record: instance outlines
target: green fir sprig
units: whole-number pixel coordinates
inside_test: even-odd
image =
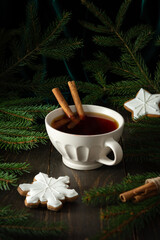
[[[110,225],[110,229],[106,228],[98,239],[107,239],[107,240],[111,239],[115,239],[119,236],[123,239],[127,239],[132,231],[136,228],[137,231],[140,231],[145,228],[146,225],[150,223],[151,219],[153,219],[160,214],[160,208],[159,206],[160,202],[160,196],[145,200],[145,204],[141,202],[141,203],[135,205],[130,203],[118,205],[119,206],[113,206],[109,209],[102,210],[101,214],[101,218],[107,223]]]
[[[67,25],[71,18],[71,12],[65,11],[57,18],[46,26],[45,29],[41,26],[43,19],[40,19],[39,8],[35,1],[31,0],[26,4],[26,19],[20,23],[21,28],[8,30],[2,29],[0,32],[0,50],[3,52],[0,55],[0,90],[1,94],[0,103],[0,148],[2,149],[15,151],[28,150],[39,145],[39,143],[45,144],[47,142],[48,138],[45,128],[44,119],[47,114],[50,111],[55,109],[54,100],[52,92],[52,88],[61,85],[61,89],[65,85],[70,78],[64,75],[60,76],[56,76],[58,61],[68,61],[69,59],[74,57],[76,51],[83,46],[83,41],[75,37],[76,38],[67,38],[64,34],[64,27]],[[48,68],[52,66],[51,73],[48,74]],[[49,61],[49,66],[47,65]]]
[[[10,206],[0,207],[0,235],[1,239],[14,239],[19,237],[23,238],[25,236],[29,237],[31,239],[35,239],[33,238],[37,237],[43,240],[44,236],[48,238],[51,237],[53,240],[53,237],[57,238],[65,236],[67,230],[66,226],[62,223],[58,222],[50,224],[42,222],[38,222],[32,219],[32,218],[28,211],[24,210],[17,210]]]
[[[14,162],[4,162],[2,158],[0,160],[0,190],[9,190],[10,188],[10,186],[17,186],[17,182],[19,178],[22,174],[27,173],[30,171],[30,167],[29,163],[23,162],[24,163]]]
[[[25,163],[20,163],[12,162],[8,163],[4,162],[0,162],[0,167],[1,171],[7,171],[8,173],[12,172],[10,173],[14,172],[16,174],[21,175],[25,172],[27,172],[28,173],[30,168],[29,164],[28,164],[24,162]]]
[[[105,187],[93,188],[88,191],[85,191],[84,195],[82,198],[82,199],[84,203],[96,206],[99,205],[103,206],[104,204],[108,204],[119,203],[119,194],[121,193],[137,187],[143,184],[147,178],[154,178],[158,176],[158,173],[153,172],[149,172],[141,174],[133,175],[128,174],[127,177],[124,178],[120,184],[107,184]]]
[[[10,186],[15,186],[17,185],[17,181],[18,179],[16,175],[14,173],[10,174],[8,172],[4,172],[0,170],[0,190],[9,190],[9,186],[12,185]]]
[[[155,72],[147,66],[142,55],[142,51],[154,37],[154,32],[150,26],[142,24],[132,26],[128,29],[124,28],[126,18],[126,14],[132,0],[124,0],[120,7],[114,21],[103,11],[96,6],[92,2],[85,0],[81,0],[82,4],[97,18],[98,24],[82,21],[81,24],[96,34],[97,32],[99,33],[92,38],[97,50],[94,54],[95,58],[84,63],[85,69],[91,73],[92,81],[87,83],[92,89],[93,87],[97,97],[99,91],[99,99],[103,100],[104,98],[111,102],[117,106],[123,106],[123,104],[126,100],[134,97],[141,87],[153,93],[160,93],[159,81],[160,71],[159,62],[157,62],[157,66]],[[94,99],[89,89],[87,93],[87,101],[93,103]],[[103,87],[102,85],[97,74],[103,78]],[[112,48],[112,56],[108,50],[109,47]],[[108,73],[110,73],[110,79],[106,78]],[[85,98],[83,102],[87,102]],[[95,96],[95,101],[98,99]],[[79,86],[82,86],[81,82]],[[120,97],[121,101],[118,101]]]
[[[140,230],[146,226],[146,224],[150,222],[150,219],[156,217],[160,212],[160,196],[158,195],[154,197],[148,199],[142,202],[135,204],[131,202],[122,203],[119,197],[119,194],[135,188],[144,184],[146,179],[155,177],[159,176],[159,173],[155,173],[146,172],[148,173],[133,175],[129,175],[123,179],[121,183],[117,184],[110,184],[103,187],[95,188],[85,192],[82,198],[83,202],[89,205],[98,206],[101,208],[100,215],[101,219],[103,220],[104,226],[102,230],[94,239],[108,239],[106,240],[114,239],[118,239],[119,236],[121,239],[125,239],[134,229]]]
[[[42,31],[40,23],[38,16],[38,11],[34,1],[30,1],[27,6],[26,13],[27,14],[26,18],[26,22],[24,26],[19,29],[18,34],[14,36],[12,43],[13,48],[11,48],[13,55],[11,58],[7,59],[6,64],[4,64],[4,59],[0,59],[2,63],[0,71],[0,79],[12,74],[21,68],[27,66],[30,68],[40,70],[42,66],[40,62],[37,62],[39,56],[44,56],[48,57],[55,59],[61,59],[59,60],[67,59],[74,56],[75,50],[82,47],[82,41],[77,39],[65,39],[63,35],[63,30],[64,26],[68,23],[71,17],[71,12],[63,12],[62,17],[57,19],[48,26],[44,33]]]
[[[3,102],[0,106],[1,125],[0,128],[0,148],[7,150],[17,151],[30,149],[36,146],[40,143],[44,144],[47,142],[48,138],[47,134],[45,130],[44,119],[47,114],[52,110],[57,107],[53,105],[33,105],[35,104],[30,105],[30,99],[28,99],[28,106],[26,98],[26,105],[22,105],[21,99],[15,99],[16,106],[14,103],[8,104],[10,105],[6,109],[7,103]]]

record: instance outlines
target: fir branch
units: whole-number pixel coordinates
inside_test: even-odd
[[[2,95],[0,106],[0,119],[1,124],[0,131],[0,148],[14,150],[20,150],[24,149],[27,150],[38,145],[38,143],[46,143],[48,138],[45,132],[45,127],[41,124],[47,114],[52,110],[56,108],[54,105],[45,105],[51,98],[51,90],[54,86],[52,85],[67,82],[68,77],[64,76],[47,79],[44,78],[47,76],[46,71],[47,67],[45,62],[45,71],[44,68],[44,57],[46,53],[49,53],[49,57],[61,59],[61,60],[68,59],[74,56],[76,50],[82,47],[82,41],[77,38],[71,39],[65,39],[63,33],[65,25],[69,22],[71,16],[71,12],[63,12],[60,18],[55,19],[42,33],[42,31],[38,15],[38,9],[35,1],[29,1],[26,10],[26,22],[16,31],[14,31],[14,36],[12,40],[11,48],[9,50],[9,55],[5,56],[4,62],[6,62],[5,66],[1,68],[0,73],[0,86],[3,86]],[[26,73],[25,76],[27,80],[22,79],[22,74]],[[33,96],[33,98],[24,98],[23,96]],[[8,31],[8,36],[13,33]],[[0,34],[5,33],[2,30]],[[8,46],[6,46],[6,50],[8,51]],[[7,82],[8,83],[3,79],[7,78]],[[33,78],[29,77],[33,74]],[[12,76],[11,80],[8,76]],[[15,78],[13,82],[14,75]],[[42,55],[43,59],[41,60]]]
[[[129,175],[123,179],[123,181],[119,184],[112,184],[112,183],[105,186],[106,187],[93,188],[88,191],[85,191],[83,196],[82,199],[82,200],[84,203],[96,206],[101,205],[117,204],[119,201],[119,194],[121,193],[137,187],[143,184],[147,178],[153,178],[158,176],[158,173],[153,172],[146,172],[146,173],[139,175],[141,174],[133,175],[135,176]]]
[[[158,61],[156,67],[154,78],[154,83],[156,86],[158,90],[160,87],[160,61]]]
[[[148,36],[150,33],[152,37],[153,31],[153,29],[151,28],[152,27],[146,24],[141,24],[133,26],[132,27],[132,28],[127,29],[125,33],[126,40],[127,38],[130,43],[134,42],[135,38],[136,40],[137,38],[141,33],[142,35],[143,30],[144,32],[148,32]]]
[[[105,13],[105,12],[99,9],[91,2],[85,0],[81,0],[82,4],[86,6],[88,10],[90,10],[93,15],[95,15],[100,21],[105,26],[110,29],[111,27],[112,29],[113,24],[111,20]]]
[[[93,41],[97,44],[104,47],[116,47],[119,52],[120,49],[120,55],[118,51],[119,60],[114,61],[109,60],[108,70],[117,75],[122,76],[122,86],[125,82],[126,88],[130,88],[130,81],[127,81],[128,79],[133,81],[137,85],[134,89],[134,95],[139,90],[138,87],[143,87],[149,90],[152,89],[153,92],[160,92],[158,81],[156,81],[159,75],[157,67],[157,76],[154,81],[151,75],[148,67],[145,63],[142,57],[140,52],[149,42],[153,38],[154,34],[150,26],[146,25],[140,25],[134,26],[124,32],[122,29],[122,25],[125,18],[126,12],[132,0],[125,0],[120,7],[114,24],[111,20],[105,13],[100,10],[92,3],[86,0],[82,0],[82,4],[84,4],[87,8],[101,23],[108,31],[102,35],[94,36]],[[96,56],[96,60],[90,61],[85,63],[85,67],[86,69],[95,73],[96,63],[99,71],[100,69],[106,73],[105,67],[105,62],[98,62],[98,58]],[[118,91],[116,92],[116,82],[114,94],[121,95]],[[110,85],[111,91],[112,93],[112,85]],[[127,80],[124,82],[124,77]],[[119,87],[121,83],[119,80]],[[110,100],[112,97],[110,93]]]
[[[145,180],[149,178],[153,178],[159,176],[159,173],[146,173],[142,174],[138,174],[133,176],[129,175],[123,179],[123,181],[119,184],[114,184],[106,185],[106,187],[95,188],[85,192],[82,200],[84,203],[96,206],[103,207],[100,213],[100,217],[104,222],[104,226],[102,230],[99,234],[95,239],[108,239],[106,240],[114,239],[126,237],[133,229],[135,226],[139,230],[145,226],[147,222],[149,222],[151,217],[154,217],[160,213],[160,208],[159,206],[160,200],[158,195],[152,198],[146,200],[141,203],[134,204],[130,202],[125,203],[125,204],[120,201],[119,196],[120,193],[133,189],[139,186],[144,184]]]
[[[122,109],[123,106],[126,101],[128,101],[129,98],[130,100],[130,96],[126,95],[128,96],[120,96],[114,95],[116,96],[110,96],[108,99],[108,100],[114,107],[118,107]]]
[[[125,38],[118,33],[116,31],[116,35],[121,41],[128,53],[127,55],[126,54],[124,59],[126,60],[122,62],[122,64],[126,61],[128,64],[128,59],[130,63],[129,65],[126,64],[125,66],[122,65],[122,70],[124,73],[127,72],[127,77],[130,76],[127,65],[128,66],[129,66],[129,70],[132,69],[131,78],[132,76],[133,78],[135,70],[138,75],[135,77],[139,79],[143,79],[156,91],[158,90],[154,88],[156,87],[154,86],[149,74],[148,69],[143,60],[139,55],[134,54],[134,53],[130,47],[127,43],[126,41],[125,43]],[[135,66],[135,69],[131,67],[134,66]],[[114,72],[114,67],[113,70]],[[127,58],[125,57],[127,56]]]
[[[140,89],[142,82],[137,80],[137,81],[132,79],[132,80],[121,81],[121,82],[118,81],[114,83],[112,83],[106,87],[107,93],[108,95],[113,96],[118,96],[116,97],[121,96],[123,99],[123,96],[128,97],[128,99],[136,97],[135,96],[135,91],[138,91]]]
[[[12,224],[10,223],[15,223],[18,218],[18,221],[22,221],[27,219],[30,215],[26,210],[20,210],[18,211],[10,207],[12,206],[8,205],[3,207],[1,205],[0,210],[0,223],[2,224],[4,220],[7,223]]]
[[[128,54],[125,54],[121,56],[121,62],[117,61],[113,62],[113,66],[111,70],[112,72],[125,78],[128,79],[128,78],[132,80],[133,78],[133,80],[137,80],[137,78],[140,82],[142,76],[141,73],[141,71],[137,70],[137,69],[132,61],[132,60]],[[145,79],[146,78],[142,78],[144,82]],[[128,62],[130,62],[129,66],[128,63]]]
[[[32,128],[32,125],[33,123],[29,121],[23,121],[20,119],[7,119],[7,117],[5,121],[4,115],[0,114],[1,119],[0,122],[1,126],[0,129],[8,129],[6,128],[10,129],[9,128],[21,129],[25,128],[23,129],[28,129]]]
[[[24,29],[23,43],[26,47],[28,50],[34,48],[34,45],[37,45],[39,43],[39,39],[41,39],[40,35],[41,33],[41,28],[38,17],[37,8],[34,2],[28,2],[26,9],[26,22],[25,27],[26,25],[26,30]],[[33,37],[30,37],[31,36]]]
[[[6,224],[7,225],[3,224],[0,225],[1,229],[1,235],[2,237],[5,232],[5,237],[7,236],[6,235],[11,237],[11,239],[15,239],[14,237],[20,236],[21,237],[27,236],[33,239],[36,237],[41,238],[39,239],[46,237],[64,237],[66,233],[66,227],[64,224],[60,223],[48,224],[31,222],[25,221],[24,224],[16,224],[12,225]],[[3,239],[7,239],[5,238],[3,238]]]
[[[22,137],[17,137],[5,136],[1,135],[0,140],[0,148],[7,150],[14,151],[28,150],[37,146],[39,145],[37,144],[41,142],[42,144],[46,143],[46,139],[42,138],[39,139],[33,136],[34,137]]]
[[[92,23],[84,21],[79,21],[80,24],[84,27],[92,31],[99,33],[105,33],[109,31],[102,25],[96,25]]]
[[[0,129],[0,137],[1,135],[4,136],[19,137],[25,138],[30,137],[34,139],[37,139],[38,142],[38,139],[48,139],[47,134],[43,132],[39,132],[32,130],[32,132],[30,128],[29,130],[23,129]]]
[[[111,68],[111,64],[112,64],[110,60],[107,55],[102,52],[98,52],[95,56],[96,59],[92,60],[85,61],[83,64],[85,69],[86,70],[92,73],[93,73],[93,75],[97,72],[102,71],[104,74],[108,72],[107,71]]]
[[[114,46],[118,47],[116,46],[121,46],[121,43],[117,37],[116,38],[112,36],[111,37],[109,36],[105,37],[107,36],[94,36],[93,38],[93,42],[98,45],[105,47],[111,46],[110,47]]]
[[[131,0],[125,0],[121,5],[118,12],[116,17],[115,24],[117,30],[120,29],[121,26],[124,19],[124,17],[128,9],[131,2]]]
[[[67,229],[65,225],[64,224],[59,222],[50,224],[42,222],[38,222],[34,220],[33,219],[29,213],[25,210],[18,210],[12,209],[14,208],[10,206],[0,207],[0,236],[2,239],[6,239],[6,237],[10,237],[12,239],[16,239],[13,237],[22,237],[27,236],[33,239],[33,238],[37,237],[41,239],[41,237],[62,237],[62,236],[66,235],[67,231],[65,230]]]
[[[106,81],[107,83],[106,77],[103,73],[103,72],[100,71],[95,73],[95,78],[98,83],[99,83],[102,88],[104,88],[105,91],[106,87]]]
[[[69,21],[71,17],[71,13],[69,12],[63,12],[60,20],[58,17],[54,22],[53,22],[49,25],[42,39],[42,42],[40,46],[44,46],[46,44],[51,44],[51,41],[55,40],[60,34],[61,33],[62,33],[64,27]]]
[[[87,82],[78,82],[78,85],[81,92],[86,94],[86,95],[83,99],[84,104],[85,103],[95,103],[99,98],[99,100],[103,98],[103,95],[109,101],[116,106],[118,106],[122,107],[124,103],[125,102],[129,99],[131,99],[135,97],[135,90],[139,90],[141,86],[142,82],[142,81],[134,80],[118,81],[114,83],[108,84],[108,80],[103,72],[104,71],[98,71],[98,68],[95,73],[93,73],[94,80],[96,81],[95,83]],[[93,94],[95,94],[95,98],[94,99]],[[148,88],[148,86],[145,87]]]
[[[46,98],[46,96],[53,101],[53,94],[51,90],[52,89],[55,87],[58,87],[63,90],[66,89],[67,82],[71,80],[68,76],[53,77],[45,79],[43,82],[43,84],[38,84],[39,82],[39,77],[35,76],[33,80],[33,84],[38,87],[34,89],[34,92],[38,99],[40,97]]]
[[[142,49],[153,39],[154,33],[151,28],[146,26],[141,32],[136,39],[133,45],[133,52],[135,53],[141,50]]]
[[[81,41],[77,39],[63,39],[56,42],[54,44],[54,49],[52,45],[50,47],[42,49],[41,52],[44,56],[49,57],[51,57],[57,60],[61,60],[65,59],[67,60],[74,56],[75,52],[75,50],[81,48],[82,46],[82,41]]]
[[[35,147],[40,143],[45,144],[48,140],[48,136],[45,130],[44,121],[45,116],[52,110],[56,108],[54,105],[36,105],[36,103],[30,106],[30,103],[34,102],[34,98],[26,100],[26,106],[24,103],[23,99],[13,101],[10,105],[10,101],[4,102],[0,108],[0,114],[1,118],[0,123],[1,123],[0,132],[0,148],[2,149],[14,151],[27,150],[31,148]],[[39,124],[43,121],[43,126]],[[9,103],[9,107],[7,109],[6,107]]]
[[[98,84],[87,82],[78,82],[77,86],[79,90],[80,88],[81,90],[81,92],[85,93],[94,92],[94,91],[97,87],[97,91],[101,90],[101,87],[99,86],[96,85]],[[83,85],[84,87],[85,88],[82,87]]]
[[[18,175],[20,176],[21,175],[24,173],[28,173],[30,170],[30,166],[29,164],[25,162],[21,163],[16,162],[12,162],[6,163],[1,157],[0,166],[0,189],[3,190],[9,190],[10,188],[10,184],[11,186],[15,186],[17,185]]]
[[[92,83],[82,82],[78,82],[78,86],[80,90],[81,88],[81,92],[86,93],[88,94],[83,98],[83,103],[89,104],[93,104],[94,103],[100,99],[102,95],[103,94],[105,93],[105,89],[103,86],[103,88],[97,84],[97,85]],[[100,74],[97,73],[97,77],[99,80]],[[101,83],[104,81],[101,79],[102,82]]]
[[[60,33],[62,33],[64,25],[66,25],[68,22],[70,18],[70,13],[65,11],[62,15],[61,19],[57,19],[54,23],[50,24],[43,36],[38,38],[36,37],[34,38],[38,39],[32,44],[31,42],[28,47],[27,45],[31,40],[29,39],[32,39],[30,33],[24,29],[24,33],[28,32],[27,33],[27,35],[22,33],[22,36],[26,35],[25,36],[25,43],[27,44],[22,44],[22,46],[17,49],[24,49],[24,46],[26,46],[26,50],[21,52],[25,53],[21,56],[19,55],[16,60],[16,62],[14,57],[10,58],[12,59],[8,65],[0,74],[0,78],[4,77],[3,76],[13,72],[15,70],[17,70],[17,67],[26,65],[30,65],[32,62],[34,60],[40,55],[44,54],[44,48],[46,52],[48,47],[49,51],[52,44],[52,49],[54,49],[54,46],[53,41],[58,38]],[[76,43],[77,42],[77,48],[81,47],[82,43],[80,40],[79,44],[76,40],[73,42],[73,46],[72,49],[74,48],[75,50],[74,43]],[[36,29],[37,30],[34,25],[33,29],[35,33]],[[32,10],[32,14],[36,13]],[[35,23],[34,21],[33,26]],[[34,35],[35,36],[36,32]],[[71,50],[71,45],[70,48]]]
[[[16,184],[18,179],[16,175],[14,173],[12,174],[7,173],[9,172],[0,171],[0,190],[9,190],[9,185],[14,186],[18,185]]]
[[[4,114],[5,115],[10,118],[10,117],[13,118],[11,117],[15,118],[22,119],[23,122],[23,120],[26,121],[24,120],[31,121],[32,123],[33,119],[31,115],[27,115],[25,112],[17,111],[16,112],[12,110],[9,110],[5,108],[1,107],[0,109],[0,113]]]
[[[3,171],[8,171],[6,172],[11,173],[15,172],[13,173],[21,175],[25,172],[28,173],[30,169],[30,165],[24,162],[25,163],[17,163],[13,162],[12,164],[12,162],[8,163],[1,163],[0,161],[0,170]]]
[[[106,220],[108,219],[110,226],[111,224],[111,229],[105,229],[99,239],[108,239],[106,240],[112,239],[116,239],[120,236],[124,238],[124,237],[128,236],[135,226],[139,231],[144,228],[145,224],[149,222],[152,214],[152,216],[159,215],[160,211],[160,206],[159,208],[160,201],[159,197],[155,197],[153,198],[145,201],[145,205],[144,203],[140,203],[136,205],[132,204],[121,204],[118,206],[113,206],[112,208],[102,211],[101,217]]]

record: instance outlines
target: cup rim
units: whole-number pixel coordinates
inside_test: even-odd
[[[51,126],[48,122],[48,119],[51,114],[53,114],[53,112],[59,111],[61,110],[63,112],[62,108],[60,107],[53,110],[48,113],[45,117],[45,125],[47,125],[51,130],[56,132],[59,133],[70,136],[75,136],[87,138],[88,137],[94,137],[107,135],[112,134],[116,132],[121,129],[124,125],[124,119],[122,115],[118,112],[110,108],[105,107],[103,106],[87,104],[82,104],[82,106],[97,107],[104,108],[114,112],[115,113],[121,118],[121,123],[122,121],[121,125],[120,125],[114,130],[110,132],[106,133],[98,134],[88,135],[74,134],[63,132],[59,130],[52,127]],[[76,106],[74,105],[70,105],[68,106],[72,108]],[[114,119],[118,122],[119,125],[119,121],[116,120],[118,119]]]

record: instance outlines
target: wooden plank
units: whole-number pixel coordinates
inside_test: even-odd
[[[18,183],[29,183],[33,181],[34,176],[40,172],[46,173],[55,178],[66,175],[70,177],[70,187],[75,189],[79,194],[79,198],[75,202],[71,203],[65,203],[62,209],[58,212],[49,211],[45,208],[29,209],[28,210],[32,215],[34,220],[43,221],[49,224],[50,223],[62,221],[66,225],[68,226],[68,236],[66,236],[65,240],[75,239],[79,240],[88,238],[89,237],[93,237],[102,230],[103,226],[103,222],[99,219],[100,208],[91,206],[88,206],[82,202],[82,196],[85,190],[95,187],[104,186],[112,182],[115,183],[120,182],[124,176],[124,164],[122,163],[116,166],[111,167],[103,166],[99,169],[87,171],[80,171],[71,169],[65,166],[62,162],[60,154],[49,144],[45,146],[41,144],[39,147],[26,152],[23,152],[19,154],[6,154],[6,161],[14,161],[23,162],[25,161],[30,163],[32,168],[29,174],[26,173],[22,176],[20,178]],[[24,209],[24,198],[19,195],[15,187],[12,187],[10,191],[2,191],[0,198],[1,206],[12,204],[15,209]]]
[[[99,218],[100,208],[91,206],[87,206],[86,204],[82,203],[82,196],[85,190],[89,190],[91,188],[95,187],[104,186],[112,182],[115,183],[120,181],[124,176],[124,170],[123,163],[121,163],[117,166],[111,167],[103,166],[99,169],[87,171],[80,171],[71,169],[65,166],[62,162],[60,154],[53,148],[51,153],[50,166],[50,175],[55,177],[68,175],[70,178],[71,185],[70,187],[75,189],[79,193],[79,197],[75,203],[65,203],[63,209],[58,213],[54,214],[56,220],[60,220],[63,219],[69,228],[69,235],[67,239],[83,239],[95,236],[98,232],[102,230],[103,224]],[[53,214],[52,212],[47,212],[47,217],[48,221],[51,221]]]

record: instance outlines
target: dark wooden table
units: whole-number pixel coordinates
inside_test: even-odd
[[[60,176],[68,175],[70,178],[70,187],[75,189],[79,193],[79,197],[74,203],[65,203],[62,209],[58,212],[49,211],[45,208],[29,209],[35,219],[49,223],[58,221],[62,221],[68,225],[68,234],[65,239],[70,240],[85,240],[96,235],[100,231],[103,229],[103,221],[100,219],[99,214],[100,209],[98,207],[88,206],[82,202],[81,198],[85,190],[89,190],[91,188],[105,185],[111,183],[119,183],[128,173],[132,174],[155,170],[155,166],[153,164],[149,165],[144,165],[132,162],[132,163],[125,162],[125,158],[119,165],[110,167],[104,166],[96,170],[84,171],[73,170],[67,167],[62,163],[60,154],[55,149],[49,141],[47,145],[41,145],[37,148],[28,151],[24,151],[19,154],[13,153],[5,153],[5,161],[29,162],[32,168],[30,173],[26,173],[22,176],[20,178],[18,183],[31,183],[35,175],[40,172],[47,173],[48,175],[56,178]],[[128,239],[133,240],[160,240],[160,217],[155,220],[150,222],[141,233],[137,233],[136,229],[133,229]],[[16,187],[12,187],[10,191],[1,191],[0,198],[1,206],[10,204],[17,209],[24,209],[24,198],[18,194]],[[125,142],[128,136],[125,130],[122,139],[123,147],[125,147]]]

